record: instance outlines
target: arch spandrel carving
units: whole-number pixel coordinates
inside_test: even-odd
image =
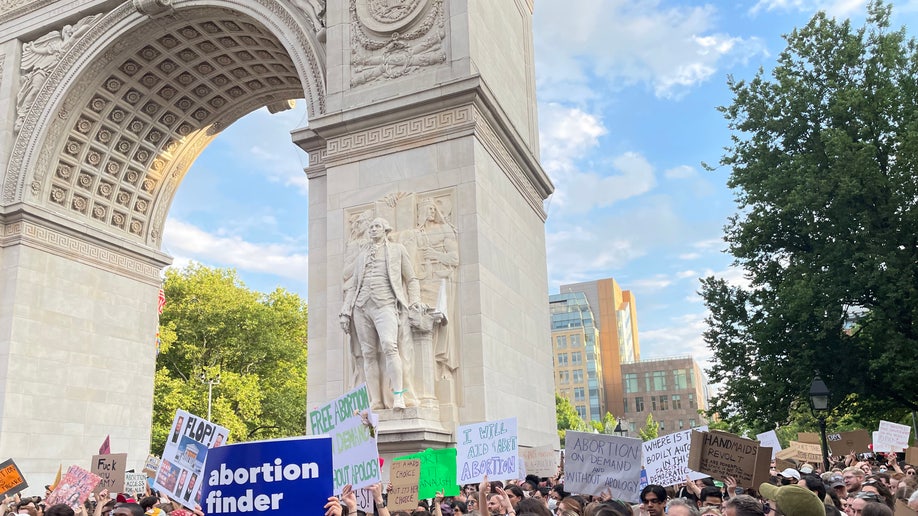
[[[151,19],[127,3],[108,13],[81,34],[44,79],[31,104],[23,107],[22,124],[3,191],[4,203],[21,199],[86,221],[94,227],[158,248],[162,235],[162,226],[177,185],[198,154],[217,133],[240,117],[263,106],[305,97],[311,116],[324,112],[324,50],[309,26],[302,21],[309,13],[292,13],[275,0],[219,1],[173,1],[174,14]]]

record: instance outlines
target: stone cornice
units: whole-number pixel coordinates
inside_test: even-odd
[[[55,255],[157,286],[161,284],[160,271],[171,263],[171,258],[158,251],[128,242],[113,242],[111,235],[102,235],[95,230],[30,205],[20,205],[0,211],[0,248],[22,245],[45,251]]]
[[[293,141],[310,154],[310,165],[306,174],[313,177],[313,167],[319,176],[327,168],[464,136],[475,135],[537,214],[544,220],[546,216],[542,202],[553,192],[554,187],[526,143],[509,121],[496,100],[480,77],[473,77],[400,99],[380,102],[372,105],[311,120],[309,127],[292,131]],[[438,102],[430,103],[431,98],[438,98]]]

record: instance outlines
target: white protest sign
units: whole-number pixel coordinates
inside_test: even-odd
[[[377,441],[370,431],[371,425],[370,403],[366,384],[364,384],[309,413],[311,428],[315,434],[327,434],[331,436],[333,441],[334,484],[335,492],[340,492],[346,484],[351,484],[355,490],[381,482]]]
[[[777,453],[782,450],[779,440],[774,430],[770,430],[770,431],[762,433],[756,435],[757,440],[760,442],[761,446],[772,448],[772,455],[771,460],[775,460]]]
[[[883,444],[887,444],[893,449],[889,451],[901,451],[908,447],[908,443],[911,431],[911,427],[907,425],[899,424],[887,421],[881,420],[879,424],[879,429],[874,435],[873,441],[875,446],[878,441]],[[874,452],[879,451],[875,447]]]
[[[882,439],[881,433],[878,431],[872,431],[872,447],[873,453],[882,453],[897,452],[902,450],[897,449],[892,443],[884,441]]]
[[[489,480],[518,480],[518,441],[517,422],[516,417],[495,421],[459,426],[457,430],[457,483],[461,485],[482,482],[484,475],[488,475]]]
[[[610,493],[612,498],[637,503],[640,483],[642,440],[635,438],[567,431],[566,435],[564,488],[571,493],[587,495],[599,495],[604,492]]]
[[[126,472],[125,475],[125,483],[124,492],[131,495],[134,495],[146,493],[147,483],[147,475],[143,473]]]
[[[225,444],[229,433],[228,429],[179,408],[176,412],[172,425],[155,478],[153,487],[157,490],[191,509],[195,509],[203,481],[202,473],[208,450]]]
[[[643,451],[643,465],[646,472],[649,484],[655,484],[665,486],[670,486],[684,482],[687,475],[692,480],[706,478],[707,475],[690,470],[687,465],[690,449],[692,429],[686,430],[662,436],[642,443]],[[707,431],[707,425],[696,429]]]
[[[557,474],[558,466],[558,452],[554,450],[550,444],[538,447],[530,448],[519,448],[520,461],[525,460],[525,464],[526,474],[532,474],[541,477],[552,477]],[[521,478],[525,478],[524,474]]]
[[[367,489],[358,489],[354,491],[357,503],[357,509],[367,514],[374,514],[374,503],[372,490]]]

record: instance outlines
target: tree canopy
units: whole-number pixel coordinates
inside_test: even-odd
[[[872,0],[863,28],[818,14],[804,27],[785,36],[787,46],[769,77],[762,69],[749,81],[729,79],[733,103],[721,109],[733,134],[719,164],[732,169],[728,184],[734,190],[739,211],[725,227],[725,242],[749,283],[742,287],[713,276],[703,279],[701,293],[710,312],[704,337],[715,356],[709,379],[724,386],[711,400],[710,412],[755,430],[764,430],[787,420],[793,404],[805,402],[813,375],[820,374],[830,389],[832,406],[869,424],[880,417],[896,419],[918,406],[911,382],[918,372],[918,92],[918,45],[902,30],[890,30],[891,6]]]
[[[232,270],[210,268],[193,263],[182,270],[167,270],[164,288],[167,301],[160,322],[161,343],[155,378],[153,431],[151,449],[161,453],[176,410],[180,408],[203,417],[207,417],[208,385],[201,380],[215,378],[219,373],[219,383],[213,385],[211,421],[229,428],[232,442],[302,435],[306,427],[307,306],[298,295],[279,289],[267,294],[248,290]]]

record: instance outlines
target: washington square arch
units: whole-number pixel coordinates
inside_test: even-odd
[[[362,381],[378,381],[379,445],[383,455],[454,445],[459,424],[517,416],[521,446],[557,445],[549,339],[543,202],[554,188],[539,164],[532,39],[532,0],[0,0],[0,460],[13,457],[33,486],[49,481],[60,465],[85,465],[108,434],[115,452],[128,452],[129,467],[139,468],[149,450],[155,358],[156,307],[162,271],[172,260],[160,248],[171,201],[195,158],[225,128],[254,109],[285,110],[296,100],[307,104],[308,126],[291,128],[292,143],[307,151],[309,258],[308,407],[327,402]],[[389,246],[402,254],[415,275],[410,324],[399,322],[398,338],[411,338],[400,391],[386,367],[381,381],[369,365],[365,330],[349,318],[364,303],[351,287],[361,280],[375,220]]]

